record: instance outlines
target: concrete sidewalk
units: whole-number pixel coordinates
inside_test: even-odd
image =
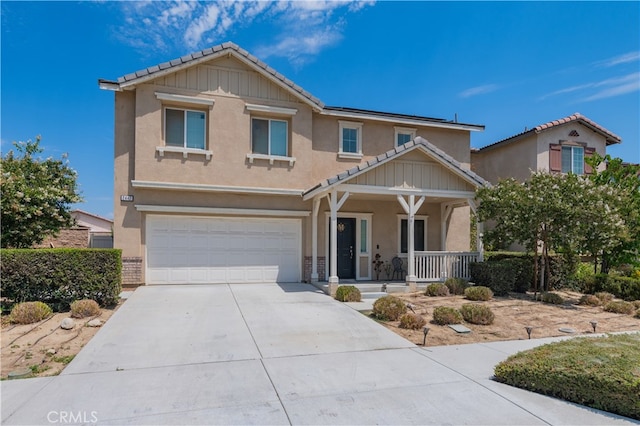
[[[497,425],[570,424],[594,425],[638,423],[624,418],[506,386],[490,380],[494,365],[514,353],[551,339],[419,348],[349,307],[330,298],[309,285],[241,284],[233,285],[139,287],[59,377],[2,382],[2,424],[49,424],[53,423],[120,424],[475,424]]]

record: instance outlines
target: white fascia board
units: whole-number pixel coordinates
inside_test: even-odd
[[[122,91],[120,85],[116,82],[109,81],[105,80],[98,80],[99,88],[103,90],[114,91]]]
[[[281,107],[272,106],[255,104],[246,103],[245,106],[248,111],[253,111],[267,113],[272,114],[276,114],[292,116],[297,113],[297,109]]]
[[[463,199],[474,198],[476,193],[472,191],[462,191],[442,190],[430,189],[408,188],[384,187],[367,185],[347,184],[343,184],[338,187],[338,191],[347,191],[353,194],[357,193],[364,194],[387,195],[391,195],[395,196],[400,195],[412,195],[432,197]]]
[[[484,131],[484,129],[478,126],[455,123],[442,123],[426,121],[414,119],[396,117],[384,117],[363,113],[351,113],[335,111],[328,111],[324,110],[320,112],[323,115],[362,120],[362,119],[408,125],[414,125],[424,127],[433,127],[459,130],[476,131]]]
[[[202,192],[219,192],[232,193],[255,194],[273,195],[296,196],[301,196],[303,191],[299,189],[271,188],[255,187],[225,186],[198,184],[190,184],[170,182],[140,181],[132,179],[131,184],[133,188],[148,189],[171,190],[193,191]]]
[[[183,103],[194,104],[200,105],[213,106],[215,101],[214,99],[207,99],[199,97],[167,93],[159,92],[155,92],[156,98],[160,100],[170,101]]]
[[[221,215],[244,216],[258,216],[281,217],[307,217],[311,215],[311,211],[289,210],[249,209],[239,208],[224,208],[202,207],[179,206],[157,205],[135,205],[136,210],[140,212],[153,213],[173,213],[196,214]]]

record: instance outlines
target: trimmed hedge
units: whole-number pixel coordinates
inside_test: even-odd
[[[611,293],[617,297],[629,301],[640,300],[640,279],[628,277],[606,274],[598,274],[595,278],[595,292],[607,292]]]
[[[83,299],[93,299],[102,306],[112,306],[118,302],[121,289],[121,249],[2,249],[0,253],[1,288],[2,296],[12,303],[28,301],[40,301],[46,303],[57,311],[67,311],[73,301]]]
[[[504,296],[514,290],[518,271],[510,261],[480,262],[470,264],[471,274],[471,281],[480,286],[484,286],[490,288],[496,296]]]
[[[545,345],[513,355],[495,367],[495,380],[524,389],[559,398],[598,409],[640,420],[640,383],[637,370],[637,361],[640,357],[640,334],[624,334],[612,336],[587,338],[577,338]]]
[[[361,302],[361,294],[360,290],[356,287],[351,285],[338,286],[336,293],[335,299],[342,302]]]

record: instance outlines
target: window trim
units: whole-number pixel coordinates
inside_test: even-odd
[[[408,215],[404,214],[397,214],[397,256],[403,258],[408,257],[408,253],[402,253],[401,248],[401,228],[402,220],[408,220]],[[428,215],[415,215],[414,218],[416,220],[424,220],[424,251],[428,251],[428,239],[427,241],[428,233]]]
[[[277,117],[252,116],[250,119],[251,126],[250,145],[251,152],[247,153],[246,158],[249,160],[249,164],[253,164],[255,160],[267,160],[271,166],[276,162],[282,162],[289,163],[289,167],[293,166],[296,160],[296,158],[290,155],[291,147],[291,143],[290,130],[291,124],[289,120]],[[271,154],[271,121],[278,121],[286,123],[287,127],[286,138],[287,136],[286,145],[286,155],[284,156]],[[268,153],[266,154],[253,152],[253,120],[261,120],[269,122],[268,129]],[[250,104],[246,104],[248,109]]]
[[[211,150],[207,150],[208,140],[208,111],[192,108],[185,106],[163,105],[162,136],[164,145],[156,146],[156,151],[160,157],[164,157],[166,152],[177,153],[181,153],[186,160],[189,155],[204,155],[206,160],[210,160],[213,154]],[[186,112],[193,112],[205,114],[203,148],[192,148],[186,146],[187,140],[186,135],[187,131],[186,120]],[[182,111],[185,122],[183,140],[183,146],[167,145],[167,122],[166,113],[168,109],[179,111]],[[168,99],[158,95],[168,95],[156,92],[157,99]],[[213,106],[213,101],[209,104]],[[192,98],[184,96],[183,98]],[[175,96],[182,96],[180,95],[172,95]]]
[[[578,175],[585,175],[585,166],[586,151],[585,147],[581,145],[567,144],[561,144],[561,173],[572,173]],[[574,169],[575,163],[574,154],[574,150],[580,149],[582,153],[582,160],[581,164],[582,170],[579,174]],[[563,158],[565,149],[570,149],[570,170],[567,171],[563,170]]]
[[[406,134],[410,135],[410,140],[414,140],[416,137],[416,133],[417,129],[415,128],[402,127],[398,126],[394,126],[394,147],[402,146],[398,144],[398,136],[401,134]]]
[[[362,150],[362,132],[363,124],[362,122],[358,122],[339,120],[339,136],[338,157],[346,159],[360,159],[363,157]],[[343,152],[343,129],[353,129],[357,130],[357,152]]]

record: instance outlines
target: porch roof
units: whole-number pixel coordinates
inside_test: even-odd
[[[491,184],[472,171],[464,168],[458,161],[423,138],[418,135],[414,140],[386,152],[364,163],[323,180],[313,187],[303,192],[303,199],[308,200],[337,186],[355,178],[393,160],[397,159],[415,150],[419,150],[425,153],[437,162],[470,184],[475,187],[487,186]]]

